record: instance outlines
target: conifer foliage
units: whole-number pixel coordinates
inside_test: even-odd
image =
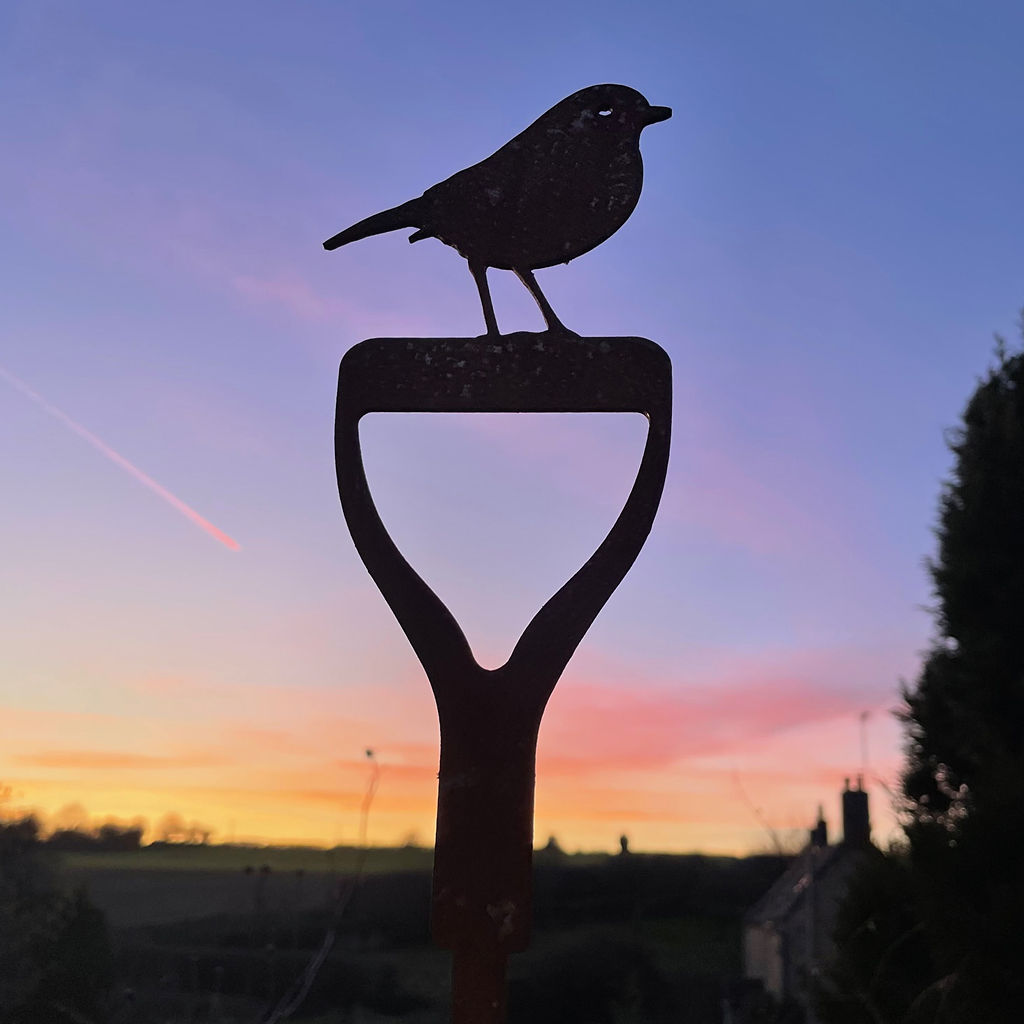
[[[936,636],[915,685],[904,689],[903,719],[908,737],[907,764],[903,779],[907,835],[923,925],[937,967],[937,980],[925,995],[933,1021],[1019,1021],[1024,998],[1018,936],[1024,916],[1024,353],[1010,354],[1000,341],[994,366],[967,404],[962,427],[950,438],[956,466],[940,500],[937,557],[930,566],[936,600]]]
[[[819,986],[818,1019],[829,1024],[1018,1024],[1024,1017],[1024,973],[1021,969],[1019,936],[1024,918],[1024,352],[1011,354],[1000,340],[992,370],[978,384],[964,412],[962,425],[948,437],[955,464],[939,498],[936,556],[929,566],[934,588],[935,635],[916,681],[903,687],[901,716],[906,736],[906,761],[902,778],[903,844],[866,864],[841,907],[836,937],[836,957]]]

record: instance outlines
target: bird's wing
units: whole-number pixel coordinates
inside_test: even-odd
[[[426,191],[423,196],[425,208],[423,229],[460,248],[457,238],[472,234],[483,234],[499,237],[515,228],[522,189],[529,172],[531,157],[514,139],[489,157],[455,174]]]

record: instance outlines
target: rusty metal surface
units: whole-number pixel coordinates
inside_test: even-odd
[[[548,333],[465,339],[373,339],[347,352],[340,366],[336,430],[336,453],[339,491],[346,520],[359,554],[415,650],[432,687],[440,719],[441,745],[432,916],[434,942],[455,952],[456,1005],[473,1006],[452,1018],[465,1024],[503,1019],[493,977],[503,978],[504,955],[526,948],[530,933],[534,782],[537,733],[547,700],[576,647],[641,550],[653,523],[667,471],[671,418],[671,366],[662,348],[642,338],[569,338]],[[357,430],[361,416],[373,412],[636,412],[646,415],[650,425],[641,463],[629,497],[608,535],[588,561],[534,616],[504,666],[490,671],[478,665],[455,618],[400,553],[380,519],[367,486]],[[480,1006],[494,1004],[494,1016],[482,1016]],[[458,978],[483,979],[480,990]]]

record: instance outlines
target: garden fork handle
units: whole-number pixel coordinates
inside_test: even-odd
[[[340,366],[336,429],[336,455],[339,491],[345,517],[359,554],[408,637],[435,690],[449,691],[476,663],[461,628],[444,605],[402,556],[380,519],[368,490],[359,442],[358,422],[368,412],[637,412],[646,416],[650,425],[641,466],[626,505],[608,536],[588,562],[538,613],[518,643],[508,666],[529,672],[538,698],[545,687],[552,687],[594,618],[635,560],[651,528],[667,470],[671,424],[671,366],[667,354],[654,343],[641,338],[545,339],[544,335],[520,334],[494,339],[372,339],[349,349]]]
[[[493,339],[373,339],[353,347],[341,361],[336,424],[336,455],[340,501],[358,553],[411,643],[430,680],[440,718],[441,750],[431,930],[438,945],[455,951],[455,1024],[500,1024],[504,1019],[504,965],[507,954],[526,948],[530,931],[534,780],[537,736],[546,702],[578,644],[639,553],[651,529],[667,473],[671,426],[671,365],[663,349],[641,338],[552,339],[543,335],[521,334]],[[649,428],[640,467],[626,503],[607,536],[587,562],[534,616],[504,666],[490,671],[479,666],[457,621],[399,551],[382,523],[369,492],[359,441],[359,419],[369,412],[636,412],[647,416]]]

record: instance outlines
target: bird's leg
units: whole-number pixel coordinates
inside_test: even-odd
[[[565,327],[555,313],[543,294],[531,270],[527,269],[515,269],[514,271],[524,285],[531,293],[538,305],[547,325],[548,329],[579,337],[574,332]]]
[[[469,267],[477,286],[483,310],[488,336],[500,337],[486,276],[487,265],[470,261]]]

